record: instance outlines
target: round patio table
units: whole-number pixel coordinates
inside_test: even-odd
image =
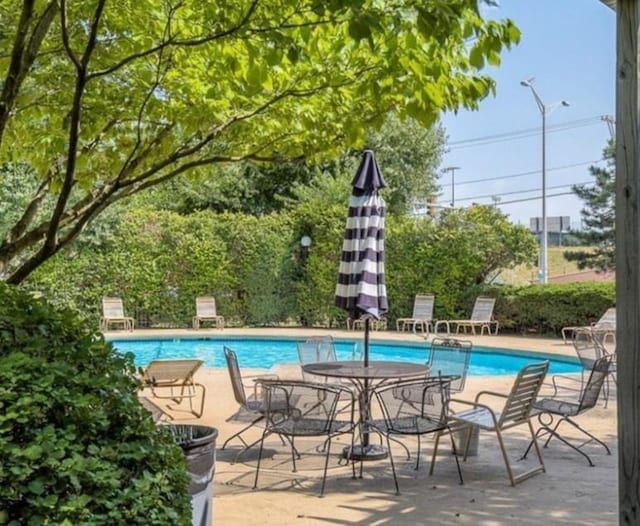
[[[359,407],[362,444],[354,446],[349,457],[356,460],[378,460],[386,457],[388,453],[387,448],[370,444],[366,423],[368,422],[371,411],[370,402],[370,393],[372,389],[392,380],[425,376],[428,371],[428,365],[395,361],[370,361],[366,367],[362,361],[336,361],[332,362],[320,362],[303,365],[302,368],[305,373],[332,378],[349,379],[356,388]],[[349,454],[349,448],[345,448],[345,456]]]

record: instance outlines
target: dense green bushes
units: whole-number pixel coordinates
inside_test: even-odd
[[[302,323],[334,326],[343,322],[346,314],[334,306],[334,294],[345,224],[346,204],[310,202],[299,205],[289,212],[256,217],[237,214],[217,214],[206,211],[184,216],[168,212],[139,211],[126,213],[106,244],[61,254],[39,269],[24,285],[42,292],[51,299],[87,313],[95,324],[100,314],[100,297],[104,295],[122,296],[129,315],[135,315],[139,324],[185,326],[190,325],[196,295],[216,295],[219,310],[230,324],[261,325],[284,323]],[[415,292],[430,291],[437,295],[437,316],[453,318],[464,314],[464,292],[471,287],[482,282],[500,268],[528,261],[536,251],[535,242],[525,228],[512,225],[499,213],[488,206],[448,212],[437,222],[430,219],[390,215],[387,220],[386,253],[387,288],[390,299],[389,321],[410,312]],[[303,235],[311,236],[312,244],[307,255],[302,253],[299,241]]]
[[[491,288],[487,291],[497,298],[495,313],[503,328],[516,332],[533,332],[541,334],[559,334],[562,327],[587,325],[598,320],[606,309],[615,305],[615,284],[602,282],[584,282],[580,283],[554,284],[515,287],[504,286]]]
[[[159,525],[192,523],[187,471],[183,454],[170,435],[158,431],[149,414],[138,402],[136,394],[138,386],[131,357],[114,353],[111,346],[72,313],[65,310],[57,310],[43,300],[35,300],[13,288],[0,283],[0,459],[0,523],[32,525],[49,524],[77,525],[120,524]]]

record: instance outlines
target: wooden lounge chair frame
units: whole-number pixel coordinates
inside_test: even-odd
[[[125,316],[122,299],[118,297],[103,297],[102,300],[103,315],[99,321],[99,327],[101,331],[107,331],[110,324],[117,324],[122,325],[125,330],[133,331],[135,323],[133,318]]]
[[[224,328],[225,321],[223,316],[217,314],[216,303],[215,298],[211,296],[196,297],[196,314],[192,320],[192,325],[194,329],[199,329],[202,322],[210,322],[214,323],[216,328],[223,330]]]
[[[152,397],[160,399],[170,399],[179,405],[184,399],[188,400],[190,412],[198,418],[202,416],[206,394],[205,385],[195,382],[194,375],[204,362],[200,359],[168,359],[166,360],[152,360],[144,370],[143,375],[144,387],[151,390]],[[200,406],[194,409],[194,400],[200,397]]]
[[[416,294],[414,301],[412,317],[406,318],[398,318],[396,321],[396,331],[404,331],[410,328],[416,333],[419,328],[425,336],[429,331],[433,331],[433,314],[435,298],[434,294]]]

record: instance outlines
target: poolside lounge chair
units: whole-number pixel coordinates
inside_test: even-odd
[[[224,317],[217,314],[215,297],[208,296],[206,297],[196,297],[196,314],[192,320],[192,325],[194,329],[199,329],[202,322],[211,322],[215,324],[216,328],[223,329],[224,327]]]
[[[408,318],[398,318],[396,321],[396,331],[403,331],[411,328],[415,333],[419,328],[425,336],[433,327],[433,313],[435,296],[432,294],[416,294],[414,301],[412,317]]]
[[[564,344],[568,343],[568,337],[573,335],[577,330],[589,330],[596,334],[601,334],[607,332],[615,334],[616,326],[616,307],[608,308],[598,321],[587,326],[569,326],[561,328],[561,333]]]
[[[455,403],[472,407],[451,414],[452,427],[459,429],[466,425],[467,430],[464,451],[464,460],[466,461],[473,431],[473,426],[495,433],[504,459],[508,477],[512,486],[538,473],[546,471],[542,456],[531,421],[531,414],[534,403],[549,367],[549,361],[545,361],[528,365],[522,368],[515,380],[510,393],[506,394],[489,391],[482,391],[477,394],[473,402],[456,399],[450,400]],[[540,464],[521,474],[515,475],[512,469],[502,435],[502,431],[521,425],[528,425],[539,463]],[[504,404],[501,411],[497,411],[479,401],[487,396],[504,399]],[[434,446],[434,456],[438,446],[437,436]]]
[[[387,330],[387,322],[386,318],[376,319],[367,314],[366,314],[356,319],[351,318],[347,318],[347,330],[358,330],[356,329],[364,330],[367,317],[371,318],[370,319],[370,329],[375,331],[380,330]]]
[[[150,362],[143,372],[144,387],[150,389],[152,397],[160,399],[170,399],[179,405],[186,399],[189,403],[190,412],[198,418],[202,417],[206,392],[204,385],[196,382],[194,378],[195,373],[205,361],[199,359],[167,359],[163,360],[154,360]],[[194,400],[200,397],[199,409],[194,409]],[[200,389],[201,395],[197,394]]]
[[[483,335],[486,331],[489,335],[494,334],[498,334],[499,325],[498,321],[493,320],[493,311],[495,303],[495,298],[482,296],[476,297],[476,299],[470,319],[448,320],[440,320],[435,323],[434,333],[438,334],[440,326],[445,326],[447,334],[451,334],[451,325],[455,324],[457,334],[462,330],[466,333],[467,329],[471,329],[472,334],[476,335],[476,328],[480,328],[480,334]]]
[[[122,325],[125,330],[133,331],[134,327],[134,318],[125,316],[122,299],[118,297],[102,297],[103,316],[100,319],[99,324],[100,330],[104,331],[108,330],[110,324]]]
[[[593,362],[588,382],[582,391],[578,399],[568,400],[562,390],[562,386],[554,380],[554,392],[552,396],[537,399],[533,404],[534,410],[539,411],[538,418],[540,426],[536,433],[536,437],[549,435],[543,447],[547,447],[552,438],[556,438],[585,457],[590,466],[595,466],[589,456],[582,450],[583,446],[593,442],[600,444],[610,456],[611,452],[605,443],[587,431],[572,419],[595,407],[609,371],[612,355],[605,355]],[[576,445],[560,434],[557,430],[564,421],[588,437],[588,440]],[[533,443],[532,441],[522,457],[525,459]],[[554,417],[559,417],[554,426]]]

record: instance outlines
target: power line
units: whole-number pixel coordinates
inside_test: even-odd
[[[541,127],[536,128],[531,128],[478,137],[451,142],[447,145],[449,149],[459,149],[478,146],[495,143],[526,138],[539,135],[541,132]],[[599,115],[578,120],[561,123],[547,127],[547,133],[569,130],[582,127],[589,126],[602,122],[603,117]]]
[[[519,177],[539,174],[542,170],[536,170],[500,176],[456,182],[456,186],[459,186],[467,184],[472,184],[480,182],[492,181]],[[551,168],[547,168],[547,172],[552,171],[556,171],[587,165],[598,163],[607,160],[601,157],[601,159],[559,166]]]
[[[470,201],[474,200],[479,199],[491,198],[495,196],[516,195],[518,194],[536,192],[542,190],[539,188],[531,188],[533,189],[522,190],[507,192],[503,192],[499,194],[494,193],[492,194],[470,197],[459,198],[458,201]],[[569,184],[550,186],[546,188],[550,189],[555,189],[571,187],[577,185],[584,185],[593,184],[592,180],[587,182],[573,183]]]

